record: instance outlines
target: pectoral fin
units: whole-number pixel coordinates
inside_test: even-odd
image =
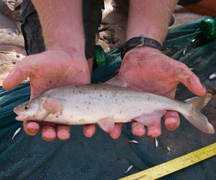
[[[63,110],[62,104],[58,101],[54,99],[50,98],[45,98],[45,99],[42,105],[44,106],[42,107],[50,113],[53,114],[57,114],[61,115]]]
[[[104,118],[98,121],[97,123],[102,130],[106,132],[110,132],[114,127],[114,117],[113,116],[111,117]]]
[[[162,116],[164,115],[166,111],[153,111],[153,112],[146,114],[144,114],[134,119],[137,121],[141,123],[146,126],[150,125],[152,122],[156,122],[160,121]]]

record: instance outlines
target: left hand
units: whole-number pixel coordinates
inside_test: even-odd
[[[177,84],[181,82],[193,93],[199,96],[205,95],[206,91],[199,79],[186,65],[178,61],[174,60],[163,54],[158,50],[148,47],[141,47],[130,50],[127,54],[126,52],[118,75],[120,79],[125,81],[131,89],[135,89],[144,91],[165,96],[170,98],[174,98],[175,96]],[[164,117],[165,121],[165,125],[168,130],[174,130],[178,127],[180,123],[180,119],[178,113],[174,111],[167,111]],[[156,121],[151,124],[148,128],[148,136],[155,138],[161,135],[161,124]],[[132,120],[132,133],[137,136],[143,136],[145,133],[144,125]],[[120,136],[122,124],[115,124],[114,130],[110,132],[110,136],[115,139]]]

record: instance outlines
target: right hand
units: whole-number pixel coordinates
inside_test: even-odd
[[[75,52],[73,55],[70,54],[61,50],[49,50],[42,53],[35,55],[31,55],[26,57],[12,70],[8,76],[3,82],[3,89],[11,89],[17,86],[24,80],[28,77],[30,78],[31,94],[30,99],[31,99],[49,89],[59,86],[69,85],[76,84],[90,84],[90,74],[88,65],[87,61],[84,56],[81,56]],[[70,126],[44,122],[41,122],[41,128],[42,138],[47,141],[52,141],[57,137],[62,140],[67,140],[70,136]],[[23,122],[23,126],[25,131],[28,135],[36,135],[39,130],[39,122],[29,120]],[[87,137],[91,137],[94,133],[95,129],[95,125],[84,125],[84,133]]]
[[[199,79],[186,65],[167,56],[161,53],[160,51],[153,48],[144,46],[144,47],[135,48],[129,51],[125,56],[119,71],[118,78],[122,81],[128,85],[128,88],[161,95],[166,97],[173,98],[175,97],[176,89],[177,85],[181,82],[193,93],[199,96],[203,96],[206,92],[205,87],[201,83]],[[175,130],[180,124],[180,119],[178,113],[175,111],[168,111],[164,114],[165,125],[168,130]],[[147,135],[153,138],[157,137],[161,135],[161,117],[154,116],[151,120],[151,124],[148,125],[148,130]],[[132,121],[132,133],[136,136],[143,136],[146,132],[144,125],[136,121]],[[110,132],[111,137],[116,138],[120,136],[121,131],[122,123],[120,123],[115,125],[114,130]]]

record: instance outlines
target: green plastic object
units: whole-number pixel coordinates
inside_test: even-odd
[[[106,64],[107,62],[107,56],[103,49],[100,45],[96,45],[95,47],[94,62],[98,68],[99,67],[100,67]]]
[[[203,37],[208,40],[211,40],[216,38],[216,19],[214,18],[209,18],[202,20],[200,23],[200,27],[202,34]]]

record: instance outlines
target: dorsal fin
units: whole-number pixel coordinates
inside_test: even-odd
[[[128,86],[129,85],[125,82],[126,81],[122,79],[118,76],[120,75],[116,75],[116,76],[109,80],[104,83],[105,84],[107,84],[115,86],[127,88]]]

